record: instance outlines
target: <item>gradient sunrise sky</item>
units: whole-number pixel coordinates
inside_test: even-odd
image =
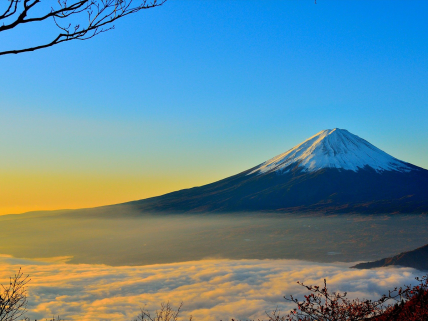
[[[285,151],[323,129],[339,127],[344,128],[400,159],[428,169],[428,1],[356,1],[304,0],[295,1],[207,0],[169,0],[164,6],[127,17],[116,24],[116,29],[88,41],[75,41],[32,53],[0,57],[0,147],[0,214],[17,213],[34,210],[87,207],[130,201],[211,182],[245,170]],[[20,47],[53,34],[49,24],[43,24],[40,31],[33,25],[0,36],[0,49]]]

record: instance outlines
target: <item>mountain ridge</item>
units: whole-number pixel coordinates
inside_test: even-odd
[[[140,211],[167,212],[228,212],[253,211],[298,212],[337,213],[428,213],[428,170],[397,159],[379,149],[361,138],[342,129],[322,131],[288,151],[275,157],[270,160],[240,173],[212,183],[159,196],[127,203],[133,206]],[[299,151],[290,160],[290,151]],[[268,170],[259,170],[274,163]],[[343,136],[349,141],[346,145]],[[331,146],[334,141],[337,145]]]
[[[428,245],[424,245],[414,250],[403,252],[397,255],[379,260],[370,262],[360,263],[350,268],[363,269],[369,269],[381,267],[392,266],[399,266],[415,268],[415,269],[428,271]]]

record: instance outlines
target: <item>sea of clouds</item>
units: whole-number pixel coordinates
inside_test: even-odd
[[[409,268],[387,268],[371,270],[360,270],[350,269],[351,264],[325,264],[293,260],[207,260],[168,264],[114,267],[105,265],[67,264],[67,257],[37,260],[18,259],[3,254],[0,258],[0,279],[3,284],[21,267],[24,273],[30,275],[31,280],[28,285],[28,309],[27,316],[33,319],[40,319],[58,315],[67,320],[134,320],[142,308],[154,311],[159,308],[160,303],[169,301],[172,305],[177,306],[183,301],[182,318],[187,319],[191,314],[196,321],[239,319],[266,319],[265,311],[271,311],[278,306],[285,313],[294,307],[286,302],[283,297],[292,294],[302,299],[306,289],[298,285],[296,281],[303,281],[308,284],[321,285],[325,277],[330,288],[336,291],[347,291],[350,297],[369,298],[377,298],[395,286],[415,283],[414,277],[423,275],[419,271]]]

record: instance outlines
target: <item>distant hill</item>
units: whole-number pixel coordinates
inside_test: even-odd
[[[394,265],[414,268],[420,270],[428,270],[428,244],[417,249],[410,251],[401,253],[393,257],[387,258],[372,262],[362,263],[356,265],[351,268],[364,269],[368,269],[380,267],[384,267]]]
[[[324,130],[284,153],[246,171],[210,184],[128,203],[140,211],[161,212],[225,212],[248,211],[307,212],[338,213],[428,213],[428,170],[416,166],[397,159],[379,149],[363,139],[343,129]]]

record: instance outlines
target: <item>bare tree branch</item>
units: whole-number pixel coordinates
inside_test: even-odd
[[[26,48],[0,51],[0,55],[15,54],[37,50],[72,40],[86,40],[109,30],[114,29],[114,23],[116,20],[144,9],[154,8],[162,5],[168,0],[76,0],[72,1],[66,0],[58,0],[55,7],[51,7],[49,11],[35,16],[30,16],[36,6],[40,4],[44,0],[8,0],[9,2],[0,17],[0,21],[6,21],[0,27],[0,32],[4,32],[29,23],[35,23],[51,19],[59,31],[58,35],[50,41],[36,46],[30,46]]]
[[[20,268],[17,273],[9,279],[9,284],[5,285],[0,285],[0,321],[14,321],[20,318],[26,311],[27,300],[26,291],[25,287],[29,280],[28,276],[24,276]]]
[[[156,311],[154,316],[152,316],[148,310],[142,309],[140,315],[133,321],[178,321],[179,317],[180,311],[183,305],[183,303],[181,303],[177,309],[175,309],[171,306],[169,302],[165,303],[161,303],[161,307],[160,309]],[[190,316],[188,321],[192,321],[192,316]]]

